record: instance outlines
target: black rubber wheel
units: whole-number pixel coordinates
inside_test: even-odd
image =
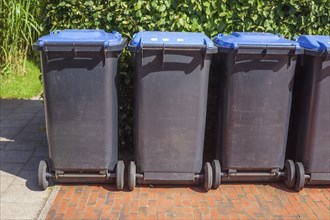
[[[304,188],[305,182],[305,171],[302,163],[301,162],[297,162],[295,163],[296,175],[296,182],[294,188],[297,192],[298,192]]]
[[[285,178],[284,182],[287,187],[289,188],[293,188],[295,184],[296,178],[295,164],[294,163],[292,160],[286,160],[285,163]]]
[[[217,160],[213,160],[212,162],[213,178],[212,188],[215,189],[219,188],[219,187],[221,183],[221,166],[219,161]]]
[[[134,162],[135,161],[131,161],[128,168],[129,175],[128,178],[128,184],[129,190],[133,191],[136,185],[136,166]]]
[[[125,166],[123,161],[119,161],[117,162],[116,171],[116,186],[118,190],[122,190],[124,186],[124,172]]]
[[[204,168],[204,178],[205,176],[204,183],[204,188],[207,193],[211,188],[212,186],[213,177],[212,177],[213,175],[212,168],[209,162],[206,162]]]
[[[47,167],[47,162],[43,160],[42,159],[39,163],[38,174],[38,183],[39,187],[43,190],[47,189],[47,188],[49,185],[49,183],[47,175],[48,165]]]

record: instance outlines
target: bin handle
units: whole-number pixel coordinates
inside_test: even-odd
[[[141,54],[141,67],[142,65],[143,55],[143,51],[146,50],[154,50],[161,49],[162,51],[161,63],[162,65],[162,70],[164,69],[165,57],[165,51],[166,49],[179,51],[182,50],[182,46],[181,48],[175,47],[165,47],[165,44],[164,44],[160,47],[154,47],[140,48]],[[205,45],[202,47],[185,49],[185,50],[196,51],[201,51],[202,62],[201,63],[201,70],[204,66],[204,63],[207,52],[207,45]]]

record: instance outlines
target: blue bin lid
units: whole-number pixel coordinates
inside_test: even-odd
[[[67,30],[57,31],[52,32],[48,35],[46,35],[38,39],[38,44],[41,48],[43,47],[45,43],[53,43],[64,44],[68,43],[83,44],[99,44],[97,43],[103,44],[104,48],[111,46],[119,45],[122,41],[123,39],[121,34],[117,32],[114,31],[110,33],[106,32],[103,30],[96,30],[86,29],[82,30],[76,29],[65,29]]]
[[[297,38],[297,42],[299,42],[300,46],[306,49],[314,51],[325,52],[329,52],[330,50],[330,36],[318,35],[301,35],[301,36]]]
[[[254,47],[255,46],[279,46],[283,47],[288,46],[297,46],[297,50],[299,47],[299,43],[283,38],[282,36],[270,33],[247,32],[233,32],[232,34],[228,35],[218,34],[213,40],[218,47],[222,47],[236,49],[241,45]]]
[[[159,46],[180,47],[198,47],[205,46],[208,48],[214,48],[214,45],[211,39],[204,34],[200,33],[188,32],[170,32],[150,31],[146,31],[144,32],[139,32],[134,35],[130,45],[134,47],[139,47],[148,46],[155,47]]]

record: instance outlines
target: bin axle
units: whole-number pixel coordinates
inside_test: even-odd
[[[256,181],[260,180],[265,181],[271,181],[278,180],[281,178],[285,177],[286,173],[282,171],[277,170],[273,170],[269,172],[255,172],[251,171],[245,172],[238,172],[235,170],[230,170],[227,172],[221,172],[222,181],[233,181],[231,180],[240,181]]]

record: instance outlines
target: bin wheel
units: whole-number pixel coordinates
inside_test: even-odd
[[[135,161],[131,161],[128,168],[129,175],[128,178],[128,184],[129,190],[133,191],[136,185],[136,166],[134,162]]]
[[[294,163],[292,160],[286,160],[285,163],[285,178],[284,182],[287,187],[289,188],[293,188],[295,184],[296,178],[295,164]]]
[[[116,186],[118,190],[122,190],[124,186],[124,172],[125,166],[123,161],[119,161],[117,162],[116,171]]]
[[[39,163],[38,172],[38,183],[39,187],[43,190],[47,189],[47,188],[49,185],[49,181],[47,176],[49,175],[47,175],[48,167],[47,162],[43,160],[42,159]]]
[[[209,162],[206,162],[204,168],[204,178],[205,176],[204,183],[204,188],[206,191],[207,192],[211,189],[212,185],[212,179],[213,181],[212,172],[212,168]]]
[[[213,178],[212,188],[215,189],[219,188],[219,187],[221,183],[221,166],[219,161],[217,160],[213,160],[212,162]]]
[[[294,188],[297,192],[298,192],[304,188],[305,182],[305,171],[302,163],[301,162],[297,162],[295,163],[296,175],[296,182]]]

